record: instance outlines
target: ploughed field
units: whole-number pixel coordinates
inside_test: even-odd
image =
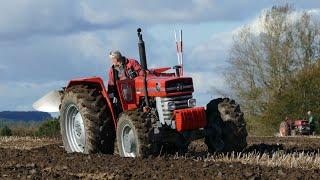
[[[64,151],[61,141],[57,139],[39,139],[24,137],[0,137],[0,179],[52,179],[56,178],[63,179],[77,179],[81,178],[90,179],[163,179],[266,179],[282,179],[286,178],[293,179],[319,179],[320,173],[320,137],[289,137],[285,138],[273,137],[248,137],[248,148],[243,152],[239,154],[216,154],[210,155],[206,153],[206,145],[200,140],[195,142],[190,145],[188,153],[183,155],[173,154],[163,154],[159,156],[140,159],[122,158],[116,155],[95,154],[91,155],[85,155],[77,153],[68,154]]]

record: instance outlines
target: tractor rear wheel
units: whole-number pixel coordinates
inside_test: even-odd
[[[119,118],[116,134],[117,134],[117,140],[118,150],[121,157],[145,157],[149,155],[154,153],[154,149],[155,145],[152,141],[152,138],[154,131],[151,120],[146,117],[146,113],[141,112],[137,111],[128,111],[122,113]]]
[[[113,153],[115,136],[115,131],[112,118],[105,100],[97,88],[81,85],[77,85],[67,90],[63,96],[62,103],[60,107],[60,119],[61,133],[64,147],[67,152],[79,152],[87,154],[92,153]]]
[[[280,123],[279,131],[279,135],[282,137],[291,135],[290,134],[290,129],[288,123],[285,121],[284,121]]]
[[[247,145],[246,136],[247,138],[247,132],[245,124],[244,116],[240,109],[240,106],[235,101],[228,98],[219,98],[211,101],[207,104],[207,108],[206,112],[208,123],[206,128],[211,129],[211,134],[205,138],[205,142],[207,145],[210,153],[222,151],[224,152],[237,151],[242,151]]]

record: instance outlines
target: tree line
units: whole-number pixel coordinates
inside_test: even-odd
[[[46,137],[59,137],[60,135],[60,126],[59,121],[56,117],[52,119],[48,119],[41,122],[27,121],[28,122],[20,121],[4,120],[0,120],[0,136],[25,136]]]
[[[225,77],[231,90],[232,95],[235,96],[240,103],[248,121],[248,126],[250,134],[271,134],[276,132],[279,124],[285,117],[289,117],[293,119],[305,118],[306,112],[310,110],[316,114],[320,114],[319,98],[320,96],[320,69],[319,65],[320,43],[320,24],[317,18],[313,17],[311,13],[306,11],[297,11],[290,5],[283,6],[275,6],[261,13],[256,27],[246,26],[240,29],[234,37],[232,45],[229,54],[228,67],[225,73]]]

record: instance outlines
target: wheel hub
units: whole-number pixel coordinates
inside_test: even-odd
[[[77,113],[77,115],[75,117],[74,130],[75,134],[79,139],[81,136],[84,132],[83,121],[81,116],[80,113]]]
[[[85,148],[85,141],[86,137],[83,119],[78,109],[74,104],[70,104],[67,108],[66,118],[65,123],[65,129],[68,142],[72,152],[84,152]]]
[[[137,154],[135,137],[132,129],[129,125],[125,125],[122,129],[121,136],[121,141],[122,149],[124,153],[125,157],[136,157],[136,153]]]

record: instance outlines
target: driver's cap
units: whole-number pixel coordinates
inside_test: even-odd
[[[114,59],[112,58],[119,59],[119,61],[122,57],[121,53],[119,53],[121,52],[117,50],[115,51],[110,51],[109,56],[110,59]]]

